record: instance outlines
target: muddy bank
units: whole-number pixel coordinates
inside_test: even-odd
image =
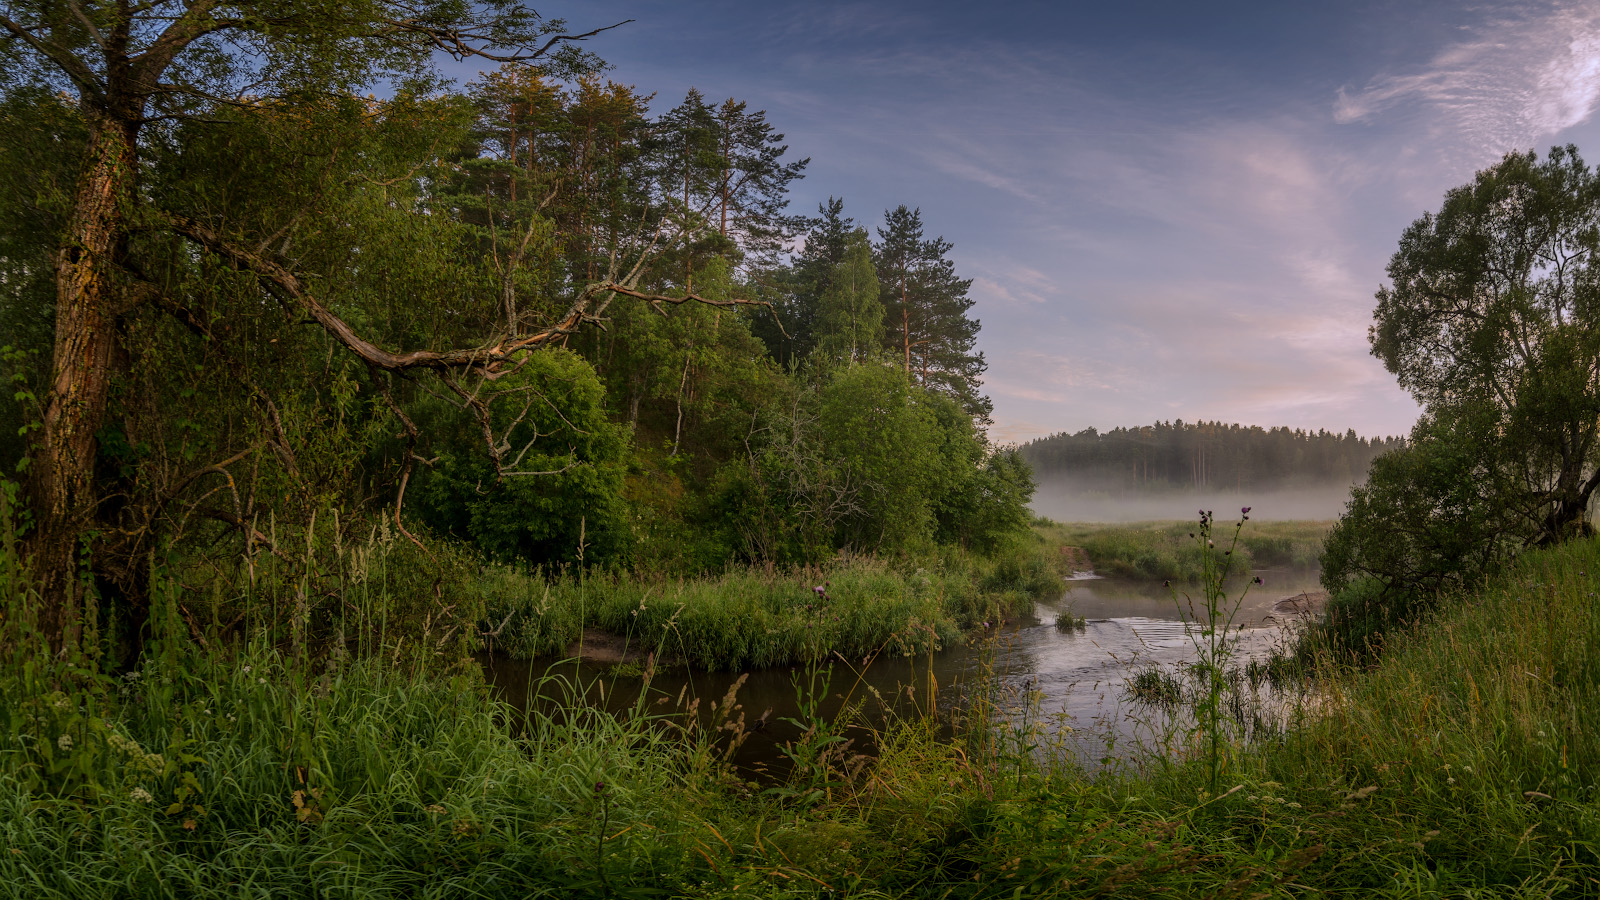
[[[626,638],[591,626],[584,628],[580,638],[567,646],[563,655],[565,659],[605,665],[646,662],[652,654],[636,642],[631,642]],[[659,661],[663,664],[671,664],[671,660],[663,658]]]
[[[1280,600],[1273,604],[1268,619],[1283,621],[1305,620],[1320,615],[1325,607],[1328,596],[1327,591],[1306,591]]]

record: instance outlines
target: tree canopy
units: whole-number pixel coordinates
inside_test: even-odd
[[[830,201],[816,221],[787,214],[787,189],[805,171],[764,113],[735,98],[711,101],[697,91],[657,114],[654,95],[604,78],[606,66],[582,44],[613,25],[579,31],[515,4],[185,5],[161,1],[139,6],[13,3],[0,18],[0,51],[8,59],[0,102],[0,320],[8,327],[3,362],[20,402],[3,410],[5,468],[27,486],[29,562],[40,581],[39,627],[64,647],[105,607],[142,614],[154,553],[221,595],[249,588],[261,565],[320,521],[387,528],[441,566],[461,547],[480,558],[531,566],[580,563],[697,571],[741,558],[804,564],[845,548],[890,552],[942,542],[992,544],[1017,529],[1032,485],[1025,470],[987,444],[970,403],[953,413],[929,372],[893,363],[871,241]],[[437,53],[480,60],[493,69],[459,89],[431,69]],[[954,485],[974,503],[957,509],[938,497]],[[897,461],[901,418],[918,438]]]
[[[1392,284],[1378,292],[1371,337],[1373,352],[1432,415],[1449,418],[1456,408],[1471,405],[1492,411],[1502,437],[1490,463],[1514,489],[1503,498],[1526,518],[1538,541],[1553,542],[1584,521],[1588,504],[1600,480],[1600,275],[1594,258],[1600,238],[1600,176],[1586,166],[1574,146],[1554,148],[1542,163],[1534,153],[1511,154],[1466,185],[1448,192],[1439,213],[1426,215],[1408,227],[1388,268]]]
[[[1424,215],[1407,228],[1389,265],[1390,284],[1379,290],[1370,336],[1372,351],[1425,408],[1406,451],[1379,463],[1330,538],[1325,580],[1335,590],[1359,578],[1375,578],[1392,592],[1428,591],[1489,571],[1520,549],[1592,532],[1587,513],[1600,479],[1600,277],[1595,253],[1600,243],[1600,174],[1587,167],[1573,146],[1553,148],[1542,161],[1535,153],[1512,153],[1447,194],[1438,212]]]

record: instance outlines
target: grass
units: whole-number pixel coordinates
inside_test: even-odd
[[[1056,595],[1065,588],[1052,549],[1037,537],[992,559],[957,553],[925,561],[891,561],[869,557],[844,558],[825,568],[791,572],[745,568],[694,579],[649,578],[631,574],[560,574],[546,578],[502,568],[486,570],[481,581],[488,621],[500,632],[496,646],[517,658],[561,655],[588,627],[623,636],[638,648],[706,670],[740,670],[796,664],[836,653],[859,659],[882,648],[897,654],[922,654],[960,643],[969,629],[1006,619],[1038,597]]]
[[[1080,632],[1087,629],[1087,619],[1077,615],[1070,610],[1057,613],[1053,623],[1056,629],[1063,632]]]
[[[1197,530],[1193,522],[1163,522],[1124,524],[1059,523],[1044,519],[1035,520],[1034,530],[1055,545],[1081,548],[1088,556],[1096,572],[1102,575],[1195,583],[1201,580],[1202,566],[1200,549],[1189,535]],[[1239,558],[1231,569],[1235,575],[1249,575],[1252,569],[1279,567],[1304,569],[1317,567],[1322,543],[1333,522],[1252,522],[1240,539]]]
[[[1265,742],[1224,747],[1218,790],[1208,790],[1207,747],[1088,775],[1039,728],[988,725],[913,715],[880,726],[873,759],[840,750],[824,722],[794,750],[807,764],[780,790],[742,783],[718,762],[734,732],[687,727],[674,698],[658,698],[614,718],[581,707],[525,714],[492,700],[472,667],[393,646],[359,659],[293,657],[259,642],[204,651],[171,618],[163,621],[133,677],[98,678],[7,644],[0,726],[0,894],[19,897],[908,897],[1583,897],[1600,893],[1600,598],[1600,542],[1585,541],[1527,554],[1502,578],[1471,594],[1442,598],[1430,620],[1390,634],[1377,664],[1357,671],[1325,658],[1305,705]],[[714,699],[737,711],[737,696]]]

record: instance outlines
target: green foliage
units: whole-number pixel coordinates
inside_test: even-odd
[[[52,553],[82,534],[77,562],[52,561],[42,603],[78,616],[58,576],[82,562],[109,658],[134,660],[160,584],[176,579],[194,589],[182,607],[192,629],[285,642],[298,654],[350,643],[349,596],[358,592],[346,549],[381,543],[396,580],[381,606],[408,638],[445,629],[436,616],[477,617],[461,588],[476,560],[547,572],[568,564],[696,574],[743,562],[814,565],[849,550],[931,559],[941,547],[1005,554],[1019,541],[1032,482],[1014,456],[993,452],[973,421],[972,396],[951,400],[929,370],[893,372],[878,364],[885,323],[870,240],[831,203],[794,266],[780,256],[797,222],[783,213],[787,188],[803,171],[764,112],[691,92],[677,108],[652,115],[650,94],[599,79],[603,66],[554,20],[509,4],[438,4],[399,13],[379,2],[330,10],[300,5],[225,21],[141,7],[90,9],[68,21],[28,1],[4,14],[60,41],[7,48],[21,68],[0,75],[0,187],[0,367],[13,396],[0,419],[0,466],[19,473],[48,378],[57,269],[81,255],[59,245],[69,215],[94,218],[96,289],[81,296],[113,363],[76,368],[98,380],[59,428],[95,441],[39,443],[57,455],[39,483],[93,484],[67,507],[94,512],[82,523],[52,507]],[[801,285],[805,322],[781,372],[763,340],[778,325],[739,303]],[[72,210],[85,172],[80,149],[95,135],[132,154],[108,168],[115,210]],[[521,58],[458,92],[434,76],[430,54],[442,47],[460,57]],[[120,43],[91,40],[94,31],[179,37],[137,65]],[[940,241],[918,243],[927,271],[964,296]],[[977,328],[959,298],[942,308],[968,350]],[[952,622],[996,607],[963,593]],[[385,100],[362,94],[375,79],[392,86]],[[55,641],[78,625],[51,624]]]
[[[1033,599],[1056,595],[1064,588],[1044,546],[990,560],[959,555],[907,569],[860,556],[793,573],[738,568],[719,575],[677,580],[598,572],[584,577],[563,573],[544,580],[499,568],[487,570],[481,581],[487,622],[504,626],[495,646],[523,659],[566,654],[588,626],[625,639],[632,648],[685,662],[696,669],[734,671],[798,664],[837,653],[856,660],[878,653],[920,654],[961,643],[965,631],[1012,616]]]
[[[872,261],[870,244],[864,229],[856,229],[847,236],[843,256],[828,277],[828,286],[820,298],[817,327],[817,351],[825,360],[838,365],[852,365],[877,358],[883,332],[883,307],[879,300],[879,281]]]
[[[1372,671],[1322,670],[1322,691],[1278,738],[1237,749],[1223,791],[1209,789],[1204,758],[1085,775],[1045,733],[965,721],[951,741],[946,723],[916,713],[872,729],[872,759],[851,764],[828,750],[844,721],[819,716],[816,693],[839,684],[801,681],[817,730],[788,748],[809,763],[798,779],[762,795],[712,761],[724,743],[669,705],[603,714],[553,682],[535,688],[566,699],[558,710],[514,710],[491,699],[472,675],[353,661],[311,669],[259,646],[221,657],[183,650],[171,666],[163,653],[94,696],[25,692],[8,680],[6,697],[33,711],[0,754],[0,892],[17,897],[186,896],[234,896],[244,884],[268,894],[441,895],[464,891],[540,896],[980,897],[1199,896],[1276,892],[1334,896],[1588,896],[1600,870],[1595,790],[1600,757],[1600,610],[1591,597],[1600,544],[1581,540],[1525,555],[1495,581],[1400,636]],[[19,747],[41,759],[47,742],[53,758],[93,777],[94,792],[69,778],[35,779]],[[1175,686],[1156,674],[1138,679],[1157,698]]]
[[[441,405],[424,419],[438,459],[418,478],[416,506],[425,521],[438,532],[465,540],[497,560],[535,565],[614,559],[625,550],[628,534],[621,494],[627,445],[625,431],[605,418],[602,386],[590,366],[578,355],[556,349],[527,355],[515,372],[478,389],[490,418],[487,428],[503,437],[496,459],[482,451],[482,423],[473,410]]]
[[[882,365],[859,365],[839,370],[821,391],[818,428],[828,453],[842,461],[846,477],[859,486],[858,511],[841,521],[843,543],[860,551],[889,550],[926,543],[933,530],[933,491],[942,461],[935,455],[941,443],[933,410],[903,373]]]
[[[1415,427],[1410,445],[1376,460],[1366,485],[1355,488],[1347,511],[1330,533],[1323,556],[1323,584],[1335,595],[1355,580],[1375,579],[1382,594],[1424,597],[1448,587],[1471,583],[1509,558],[1521,544],[1519,522],[1503,502],[1506,486],[1495,478],[1495,416],[1492,411],[1478,418],[1462,413],[1442,419],[1426,417]]]
[[[29,399],[46,384],[54,329],[54,273],[51,258],[69,212],[72,186],[86,134],[79,112],[42,85],[22,85],[0,93],[0,324],[1,344],[0,375],[6,389],[0,400],[0,477],[18,476],[25,455],[27,428],[39,419],[37,401]]]
[[[1587,374],[1600,364],[1600,293],[1595,292],[1595,254],[1600,241],[1600,175],[1587,167],[1573,146],[1553,148],[1543,163],[1532,153],[1512,153],[1466,185],[1449,191],[1439,212],[1419,219],[1406,230],[1388,269],[1393,285],[1378,292],[1371,339],[1373,352],[1444,428],[1461,416],[1483,444],[1479,465],[1526,540],[1548,543],[1586,532],[1587,506],[1600,480],[1600,388]],[[1452,519],[1459,527],[1474,528],[1468,519]]]

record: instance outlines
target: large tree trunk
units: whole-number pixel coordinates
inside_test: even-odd
[[[94,517],[97,500],[94,484],[96,437],[104,414],[113,348],[113,257],[119,250],[123,232],[121,204],[127,196],[134,169],[134,125],[101,118],[94,122],[70,222],[55,262],[57,288],[52,379],[34,452],[30,482],[36,526],[27,544],[32,567],[42,593],[38,624],[55,651],[75,648],[80,635],[83,594],[77,570],[76,549]]]
[[[1588,519],[1589,500],[1593,492],[1592,479],[1588,483],[1563,491],[1562,496],[1554,501],[1544,519],[1542,532],[1534,542],[1541,546],[1550,546],[1570,539],[1591,536],[1596,532]]]

